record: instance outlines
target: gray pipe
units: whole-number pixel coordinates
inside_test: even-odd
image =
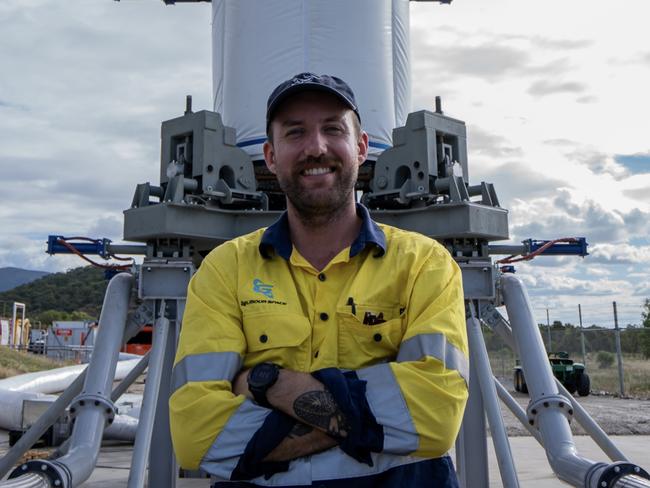
[[[72,400],[82,389],[86,374],[85,369],[73,382],[48,408],[37,420],[20,438],[12,448],[0,460],[0,478],[7,474],[27,450],[30,449],[49,427],[60,417]]]
[[[120,347],[125,329],[130,295],[134,277],[127,273],[119,273],[109,283],[104,298],[96,341],[102,347],[96,347],[88,367],[83,390],[70,407],[71,415],[77,413],[68,454],[54,461],[42,461],[26,463],[29,471],[39,471],[36,465],[51,471],[50,478],[60,482],[61,488],[69,488],[81,485],[91,474],[96,464],[104,428],[107,421],[110,423],[115,413],[114,407],[108,396],[110,393]]]
[[[584,428],[587,433],[594,441],[612,461],[623,461],[630,462],[627,457],[612,441],[608,436],[576,399],[570,394],[556,377],[555,381],[560,393],[570,399],[573,410],[573,418]],[[512,330],[505,318],[491,305],[487,304],[481,308],[482,320],[505,341],[513,351],[517,351],[516,343],[513,338]],[[525,427],[530,429],[527,419],[525,421],[520,418]],[[509,407],[514,414],[518,415],[513,408]]]
[[[4,488],[53,488],[46,476],[36,473],[28,473],[28,474],[20,476],[16,478],[7,480],[3,482],[1,486]]]
[[[113,391],[111,394],[111,401],[115,402],[144,371],[148,365],[150,352],[149,350],[137,364],[124,378]],[[67,453],[72,438],[68,438],[59,446],[52,457],[53,458],[57,458]],[[128,329],[126,335],[130,340],[130,337],[134,336],[137,331],[128,337],[129,331]],[[133,436],[131,440],[135,437]]]
[[[533,437],[537,440],[539,444],[543,446],[542,439],[538,431],[529,424],[526,413],[523,409],[500,382],[494,377],[494,381],[498,396],[505,404],[509,409],[517,418]]]
[[[505,428],[498,403],[494,381],[479,321],[476,319],[473,304],[469,303],[470,316],[467,325],[470,353],[476,362],[476,370],[489,424],[499,469],[503,484],[505,488],[518,488],[519,484]]]
[[[499,279],[512,329],[513,336],[518,346],[522,365],[526,378],[531,400],[529,408],[529,416],[539,429],[550,465],[560,479],[574,486],[597,488],[601,475],[607,471],[610,466],[578,456],[567,419],[565,416],[570,400],[560,394],[546,354],[542,338],[533,316],[529,298],[522,282],[513,275],[505,274]]]
[[[160,315],[154,327],[150,364],[136,435],[130,472],[127,487],[132,488],[139,488],[144,486],[147,465],[150,449],[158,398],[163,371],[163,362],[170,324],[169,320],[165,316],[165,303],[163,299],[160,309]]]

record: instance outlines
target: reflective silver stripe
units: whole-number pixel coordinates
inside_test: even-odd
[[[220,381],[224,380],[231,381],[241,368],[242,362],[241,356],[235,352],[212,352],[208,353],[189,355],[185,357],[173,368],[172,377],[172,393],[182,386],[189,382],[206,381]]]
[[[441,361],[447,369],[458,371],[461,377],[469,384],[469,360],[460,350],[446,340],[445,334],[437,333],[431,333],[429,334],[419,334],[408,339],[401,344],[399,352],[397,356],[397,362],[414,361],[420,360],[425,356],[433,357]]]
[[[261,407],[246,399],[230,418],[209,449],[201,462],[200,467],[205,471],[220,480],[229,480],[232,472],[236,466],[250,439],[261,426],[271,410]]]
[[[380,364],[356,371],[359,379],[367,381],[366,390],[366,397],[370,407],[378,423],[382,425],[384,430],[384,451],[399,454],[408,454],[414,452],[419,447],[419,435],[416,430],[405,400],[392,370],[388,364]]]
[[[375,475],[386,471],[392,468],[417,462],[427,461],[427,459],[384,453],[371,453],[373,467],[358,462],[346,454],[340,448],[336,447],[321,453],[296,459],[291,462],[289,471],[274,474],[269,480],[259,477],[250,481],[256,486],[279,486],[283,487],[312,485],[318,481],[332,480],[361,477]]]

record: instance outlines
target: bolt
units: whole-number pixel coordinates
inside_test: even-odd
[[[532,409],[531,412],[534,416],[535,415],[537,414],[537,410],[536,409]]]
[[[601,481],[601,486],[606,488],[607,487],[607,483],[608,482],[604,481],[602,483]]]
[[[564,408],[565,405],[564,402],[559,402],[558,405],[560,408]]]
[[[79,403],[79,405],[83,407],[85,405],[85,401],[84,400],[80,400]]]
[[[146,270],[148,272],[152,271],[151,270],[151,267],[147,267]]]
[[[112,410],[110,408],[106,408],[106,412],[107,414],[111,414]]]
[[[43,464],[41,466],[41,470],[44,471],[48,470],[47,469],[47,465]]]
[[[211,186],[207,186],[207,190],[210,191],[214,190],[213,189],[213,187]]]
[[[543,402],[543,406],[546,408],[550,407],[549,406],[549,402]]]
[[[424,186],[419,186],[417,187],[418,191],[422,192],[420,191],[424,191]]]
[[[72,407],[70,409],[70,413],[73,414],[76,412],[76,408]]]
[[[59,486],[61,485],[61,481],[59,480],[55,480],[54,484],[55,486]]]
[[[529,423],[531,426],[534,425],[534,421],[535,420],[531,419],[530,418]]]
[[[28,466],[25,464],[23,464],[21,468],[24,472],[25,471],[28,469]]]
[[[640,468],[637,466],[635,466],[634,469],[635,473],[639,473],[640,472]]]
[[[95,400],[94,403],[95,406],[99,406],[100,402],[97,400]]]
[[[573,409],[569,409],[568,411],[569,415],[573,415]]]
[[[617,473],[621,472],[619,471],[621,470],[619,466],[615,466],[614,469],[615,472]]]

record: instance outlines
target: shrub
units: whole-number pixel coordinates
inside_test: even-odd
[[[599,351],[596,356],[596,360],[600,369],[605,369],[609,368],[613,365],[615,358],[614,354],[610,352],[604,351]]]

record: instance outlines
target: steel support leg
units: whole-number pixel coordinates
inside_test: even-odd
[[[469,396],[465,411],[461,428],[456,444],[456,461],[460,486],[464,488],[489,488],[489,476],[486,428],[484,407],[476,369],[477,365],[470,354],[470,373]]]
[[[176,349],[177,339],[177,334],[184,309],[185,300],[178,300],[174,302],[168,302],[168,315],[175,318],[168,327],[162,366],[162,377],[157,401],[156,414],[151,441],[151,448],[149,460],[149,479],[148,486],[172,488],[176,487],[176,480],[178,471],[172,446],[169,424],[169,408],[168,403],[171,392],[171,376]]]
[[[154,327],[150,362],[137,431],[128,483],[128,488],[140,488],[144,486],[147,464],[156,414],[156,409],[158,402],[161,380],[163,373],[163,363],[165,356],[170,326],[169,320],[165,316],[165,301],[161,305],[161,311]]]
[[[495,385],[480,324],[474,313],[471,302],[469,306],[471,314],[467,323],[470,355],[474,360],[476,366],[475,370],[477,374],[482,396],[488,419],[493,443],[504,488],[518,488],[519,484],[503,420],[499,406]]]

